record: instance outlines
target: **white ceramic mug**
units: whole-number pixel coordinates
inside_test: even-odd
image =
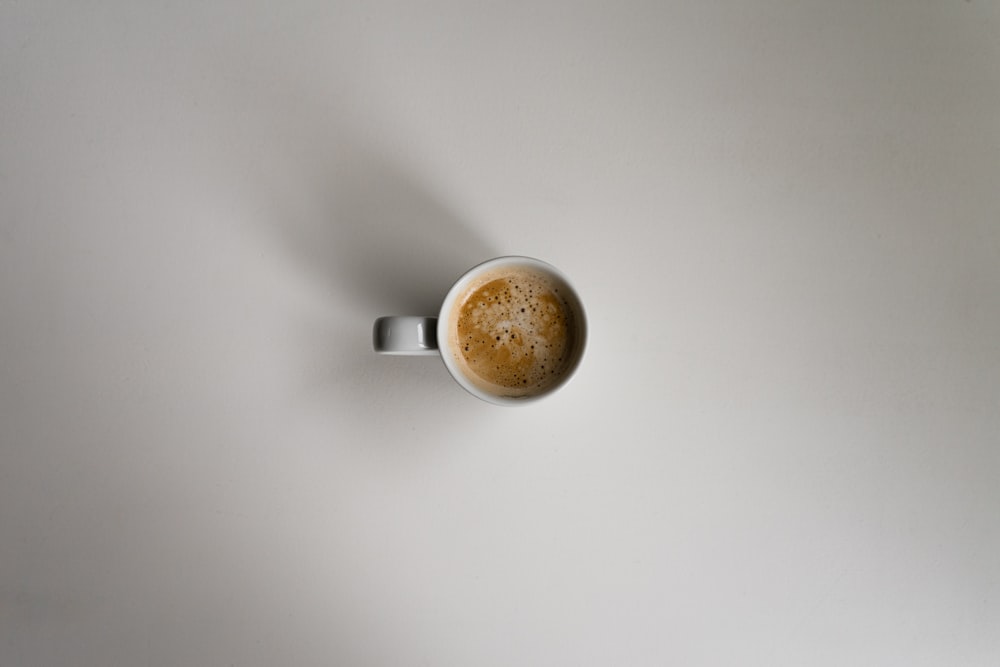
[[[568,381],[578,367],[586,345],[587,323],[582,303],[576,291],[564,275],[548,263],[524,256],[506,256],[489,260],[472,268],[459,278],[446,295],[437,317],[391,316],[377,318],[373,328],[373,345],[376,352],[388,355],[440,355],[448,371],[461,386],[476,397],[496,405],[517,405],[534,401],[550,394]],[[497,355],[501,346],[507,348],[501,353],[521,370],[506,372],[499,362],[489,378],[472,371],[478,361],[482,367],[483,359],[470,358],[469,346],[459,343],[459,319],[467,323],[472,313],[500,312],[502,296],[492,293],[508,284],[507,294],[520,294],[519,276],[526,278],[525,291],[533,284],[540,294],[512,297],[521,300],[513,314],[524,313],[513,320],[489,320],[498,328],[484,341],[484,325],[476,330],[483,351],[487,342]],[[543,331],[559,333],[558,346],[545,338]],[[483,298],[484,303],[469,304],[472,295]],[[503,308],[511,309],[511,297],[507,296]],[[552,356],[550,368],[545,370],[549,352]],[[543,290],[547,293],[543,301],[538,301]],[[493,364],[497,358],[490,357],[488,363]],[[560,322],[557,330],[552,321]],[[514,375],[518,384],[512,384]]]

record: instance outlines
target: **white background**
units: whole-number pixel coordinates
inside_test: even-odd
[[[0,664],[8,665],[1000,665],[1000,4],[981,0],[535,3],[399,2],[2,2],[0,13]],[[453,279],[479,260],[515,252],[550,261],[574,279],[590,313],[591,343],[577,377],[553,397],[526,408],[496,408],[464,394],[437,359],[375,357],[370,324],[380,314],[432,314]]]

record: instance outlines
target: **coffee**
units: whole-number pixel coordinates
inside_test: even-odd
[[[457,366],[466,377],[481,389],[497,396],[523,398],[545,393],[560,383],[575,367],[582,343],[581,318],[578,314],[579,305],[568,286],[555,276],[532,266],[507,265],[481,274],[458,296],[449,319],[449,346]]]

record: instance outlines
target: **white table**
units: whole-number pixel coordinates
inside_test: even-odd
[[[0,665],[999,665],[1000,652],[1000,4],[985,1],[542,3],[394,2],[2,3],[0,20]],[[436,358],[380,358],[371,353],[371,321],[381,314],[432,314],[450,282],[473,263],[507,253],[550,260],[574,279],[587,305],[592,331],[586,359],[571,384],[536,406],[498,409],[463,393]]]

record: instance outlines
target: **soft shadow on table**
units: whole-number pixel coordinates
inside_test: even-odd
[[[341,143],[334,148],[330,166],[320,167],[311,185],[323,208],[310,212],[310,217],[290,224],[285,220],[278,221],[276,232],[292,255],[316,271],[327,283],[336,296],[351,303],[356,312],[384,314],[436,314],[446,290],[465,269],[498,253],[491,243],[472,228],[471,224],[410,172],[371,151]]]
[[[292,185],[295,197],[279,196],[281,204],[269,213],[269,234],[322,295],[321,312],[306,321],[296,351],[305,400],[326,403],[331,411],[344,412],[346,418],[369,419],[374,410],[394,410],[403,415],[432,409],[439,413],[440,402],[476,401],[457,388],[440,362],[434,357],[404,358],[375,355],[370,341],[373,320],[380,315],[436,315],[446,291],[465,270],[500,253],[492,243],[474,230],[473,225],[409,170],[375,151],[340,137],[329,145],[329,157],[312,152],[298,168],[297,182]],[[398,425],[389,412],[379,427],[392,437]]]

